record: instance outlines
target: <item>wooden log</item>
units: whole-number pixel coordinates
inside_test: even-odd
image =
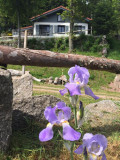
[[[71,67],[75,65],[75,64],[78,65],[83,66],[89,69],[96,70],[100,70],[109,71],[115,73],[120,73],[120,60],[114,60],[105,58],[101,58],[90,56],[79,55],[71,54],[55,53],[50,51],[42,50],[33,50],[29,49],[15,48],[4,46],[0,46],[0,63],[4,64],[23,65],[37,66],[46,67]]]

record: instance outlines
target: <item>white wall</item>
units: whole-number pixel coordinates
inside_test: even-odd
[[[33,31],[33,35],[36,36],[36,25],[53,25],[53,36],[51,37],[62,37],[60,36],[64,37],[62,36],[68,36],[68,34],[70,30],[70,23],[65,23],[59,22],[55,23],[49,22],[35,22],[34,25]],[[58,26],[56,25],[61,25],[68,26],[68,32],[64,34],[61,34],[55,33],[55,26]],[[82,26],[80,25],[85,26],[85,35],[89,34],[88,33],[88,24],[86,23],[75,23],[76,27],[78,24],[78,26]]]

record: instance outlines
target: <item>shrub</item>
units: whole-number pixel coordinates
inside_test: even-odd
[[[49,50],[53,50],[57,52],[64,51],[68,49],[69,45],[69,38],[67,37],[63,37],[59,38],[55,38],[41,39],[34,39],[36,38],[30,39],[28,41],[28,48],[33,49],[37,49],[41,50],[39,49]],[[104,44],[106,45],[100,45],[101,41],[102,41],[102,37],[101,36],[97,37],[95,37],[91,35],[86,35],[82,33],[81,35],[80,33],[80,35],[76,37],[74,35],[73,39],[74,49],[75,50],[86,52],[99,52],[101,51],[103,47],[107,47],[107,49],[109,49],[109,45],[107,44],[108,45]]]

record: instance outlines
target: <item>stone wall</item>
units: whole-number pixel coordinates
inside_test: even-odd
[[[9,145],[10,137],[12,133],[12,127],[11,129],[12,123],[12,109],[13,93],[13,89],[11,75],[9,71],[4,70],[0,69],[0,151],[6,151]]]

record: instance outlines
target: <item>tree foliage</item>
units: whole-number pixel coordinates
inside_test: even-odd
[[[88,17],[93,19],[93,28],[94,34],[108,34],[112,31],[113,32],[114,30],[117,34],[118,33],[120,29],[120,0],[57,0],[43,0],[45,1],[39,0],[0,0],[0,32],[12,29],[13,28],[17,27],[18,23],[18,15],[19,13],[20,23],[22,27],[23,27],[27,25],[31,25],[29,19],[31,17],[42,13],[48,10],[52,9],[61,5],[66,7],[70,9],[69,15],[67,11],[67,17],[68,15],[71,19],[72,17],[73,24],[76,20],[78,21],[82,19],[83,21],[83,16]],[[70,5],[71,1],[73,5],[70,8]],[[72,16],[71,18],[71,14],[72,12]]]
[[[96,33],[98,35],[105,34],[105,35],[110,33],[110,31],[114,30],[115,26],[115,24],[113,22],[114,18],[113,20],[113,13],[112,2],[111,4],[110,0],[103,0],[99,2],[98,3],[95,9],[93,17],[93,29]]]

